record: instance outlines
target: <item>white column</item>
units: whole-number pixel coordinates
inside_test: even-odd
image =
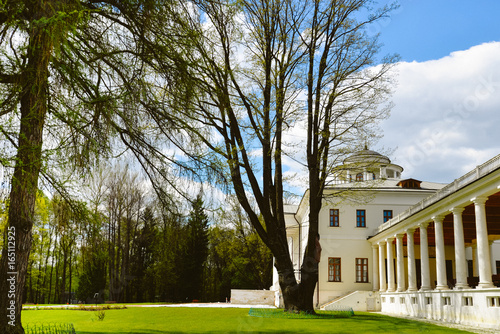
[[[387,170],[385,165],[382,165],[380,168],[380,178],[387,178]]]
[[[457,207],[450,210],[453,214],[454,236],[455,260],[456,280],[455,289],[465,289],[469,288],[467,281],[467,262],[465,252],[465,248],[462,213],[465,209],[461,207]]]
[[[386,280],[385,259],[385,242],[380,242],[378,243],[379,247],[379,275],[380,291],[384,293],[387,289]]]
[[[443,222],[444,216],[435,216],[433,218],[435,230],[436,257],[436,265],[437,281],[436,290],[448,290],[446,270],[445,252],[444,237],[443,226]]]
[[[394,253],[392,241],[395,239],[393,238],[388,238],[386,239],[387,245],[387,267],[388,285],[387,292],[395,292],[396,288],[395,286],[394,273]]]
[[[476,242],[475,244],[472,244],[471,249],[472,249],[473,265],[473,275],[474,277],[478,277],[479,276],[478,267],[477,251],[477,240],[475,240]]]
[[[428,242],[427,229],[429,222],[419,224],[420,234],[420,242],[421,264],[421,290],[424,291],[431,290],[430,275],[429,257],[428,248]]]
[[[417,291],[416,274],[415,254],[414,249],[414,229],[406,229],[407,238],[407,242],[408,264],[408,291],[410,292]]]
[[[406,290],[405,285],[405,276],[404,263],[403,244],[403,240],[404,234],[396,234],[395,237],[396,237],[397,261],[397,290],[398,292],[402,292]]]
[[[372,276],[373,284],[373,291],[379,290],[379,276],[378,251],[378,245],[372,245],[372,256],[373,266],[372,264],[373,272]]]
[[[491,260],[492,275],[494,275],[498,274],[496,268],[496,262],[494,256],[494,252],[493,245],[494,241],[492,240],[490,240],[489,243],[490,249],[489,247]]]
[[[477,253],[479,276],[479,281],[478,288],[489,288],[493,287],[492,281],[491,260],[489,249],[488,235],[485,208],[485,203],[488,198],[482,196],[471,199],[474,203],[475,207],[476,237],[477,239]]]

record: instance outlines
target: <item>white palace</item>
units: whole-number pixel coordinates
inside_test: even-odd
[[[500,330],[500,241],[500,190],[500,155],[486,162],[448,185],[402,178],[403,167],[391,163],[389,158],[376,152],[366,149],[347,158],[339,175],[325,191],[319,229],[322,251],[319,266],[319,280],[315,296],[317,308],[331,309],[339,305],[351,306],[355,311],[381,311],[390,314],[430,319],[475,326],[481,326]],[[287,206],[287,232],[290,250],[298,279],[308,232],[308,191],[298,206]],[[276,306],[282,302],[275,270],[273,288]]]

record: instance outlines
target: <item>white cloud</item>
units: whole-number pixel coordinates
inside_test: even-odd
[[[379,143],[382,147],[397,148],[391,156],[392,161],[405,167],[404,177],[412,177],[428,181],[449,182],[487,160],[500,152],[500,133],[498,126],[500,119],[500,42],[493,42],[476,46],[464,51],[457,51],[441,59],[424,62],[400,63],[397,68],[398,85],[393,96],[394,108],[390,118],[381,124],[385,136]]]

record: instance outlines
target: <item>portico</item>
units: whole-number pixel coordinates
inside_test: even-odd
[[[500,240],[500,156],[497,156],[449,185],[380,226],[376,234],[369,239],[374,248],[374,259],[378,254],[378,283],[381,293],[381,303],[383,312],[477,325],[500,329],[498,321],[500,317],[500,276],[492,259],[492,243],[496,240]],[[472,260],[467,260],[466,251],[473,252]],[[392,250],[396,247],[396,259],[393,263]],[[385,243],[387,251],[386,255],[381,246]],[[386,261],[387,271],[382,267]]]

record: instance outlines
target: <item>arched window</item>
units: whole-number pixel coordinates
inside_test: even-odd
[[[363,173],[359,173],[357,174],[356,175],[356,181],[363,181]]]

